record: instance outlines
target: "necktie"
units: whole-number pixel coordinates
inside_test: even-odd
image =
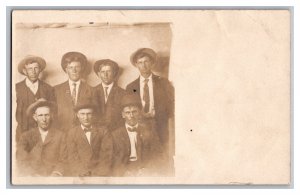
[[[145,79],[144,82],[144,88],[143,99],[145,103],[144,108],[144,112],[147,113],[149,112],[150,102],[149,88],[148,83],[149,79]]]
[[[74,105],[76,104],[76,83],[73,83],[73,88],[71,96],[72,96],[72,100]]]
[[[135,127],[132,128],[128,127],[127,126],[127,130],[130,132],[136,132],[137,128]]]
[[[105,91],[104,89],[105,95],[105,99],[107,102],[108,94],[108,87],[104,87]]]

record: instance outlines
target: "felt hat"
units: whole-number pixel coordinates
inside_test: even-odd
[[[25,65],[36,62],[37,63],[38,63],[41,70],[42,71],[44,70],[46,66],[46,61],[42,58],[37,56],[29,55],[27,56],[22,60],[21,61],[18,65],[18,69],[19,73],[23,74],[24,76],[23,68],[24,70]]]
[[[153,62],[156,62],[157,56],[156,52],[152,49],[148,48],[141,48],[139,49],[132,54],[130,58],[131,63],[135,66],[135,65],[137,58],[138,55],[143,54],[150,56],[152,58]]]

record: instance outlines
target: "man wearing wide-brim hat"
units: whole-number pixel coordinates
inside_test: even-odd
[[[17,146],[17,150],[16,154],[19,174],[25,176],[62,176],[64,171],[64,165],[63,167],[64,159],[64,152],[65,148],[64,143],[64,134],[59,130],[53,127],[53,115],[56,110],[56,104],[41,98],[29,106],[25,113],[36,121],[37,127],[33,128],[28,131],[24,132],[21,136]]]
[[[157,176],[162,174],[165,168],[164,165],[165,159],[159,139],[155,131],[152,130],[141,122],[141,112],[142,106],[139,97],[134,94],[126,95],[121,100],[123,123],[119,128],[111,132],[111,136],[106,136],[103,142],[103,146],[106,156],[111,156],[111,168],[112,166],[111,175],[114,176]]]
[[[109,130],[113,130],[119,126],[122,120],[120,104],[122,97],[126,94],[125,90],[118,86],[117,80],[119,69],[119,65],[115,61],[108,59],[103,59],[95,62],[94,67],[94,71],[101,80],[102,82],[94,88],[94,99],[96,103],[100,109],[98,115],[98,122],[106,125]]]
[[[165,78],[155,75],[152,71],[155,65],[160,66],[157,62],[157,54],[153,49],[149,48],[140,48],[131,55],[130,60],[133,66],[139,70],[140,76],[135,80],[127,85],[126,90],[130,93],[137,94],[142,105],[142,110],[144,119],[152,128],[156,130],[162,144],[165,150],[166,154],[168,154],[169,136],[168,120],[173,116],[174,112],[174,91],[173,87],[169,81]]]
[[[95,115],[97,111],[97,107],[89,98],[78,103],[74,108],[76,115],[79,120],[79,124],[70,129],[67,134],[66,139],[68,163],[68,168],[66,171],[67,176],[104,176],[108,175],[109,167],[109,163],[106,162],[111,158],[106,158],[102,153],[102,140],[108,131],[106,127],[96,125],[94,119],[95,121]]]
[[[35,56],[30,55],[21,60],[18,65],[18,72],[26,77],[24,80],[16,84],[16,100],[17,104],[16,113],[16,120],[18,124],[16,132],[16,140],[18,141],[20,135],[24,132],[28,130],[36,125],[35,121],[30,117],[28,118],[26,114],[26,110],[28,106],[35,102],[37,99],[44,98],[50,101],[55,101],[54,92],[53,88],[48,84],[41,80],[39,78],[40,73],[45,69],[46,65],[46,61],[41,57]]]
[[[74,112],[74,108],[77,104],[81,102],[83,98],[92,98],[92,89],[86,82],[82,80],[83,74],[87,68],[88,61],[85,55],[79,52],[68,52],[62,56],[61,65],[62,69],[68,75],[68,80],[54,87],[55,91],[56,101],[58,106],[57,121],[57,125],[64,131],[68,131],[77,121],[76,116]]]

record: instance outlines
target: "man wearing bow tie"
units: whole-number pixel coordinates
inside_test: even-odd
[[[74,112],[74,107],[82,101],[83,99],[92,97],[92,89],[87,83],[82,80],[84,73],[86,73],[87,65],[87,60],[86,56],[81,53],[77,52],[69,52],[64,54],[62,58],[61,63],[62,68],[68,76],[68,80],[65,82],[54,87],[55,91],[56,100],[58,107],[57,122],[57,126],[66,132],[74,125],[79,124],[75,113]]]
[[[160,141],[163,146],[164,151],[166,155],[169,155],[169,143],[172,147],[174,140],[170,140],[169,125],[169,119],[174,116],[174,89],[170,82],[167,79],[154,74],[153,69],[157,63],[157,55],[155,51],[150,48],[141,48],[134,52],[131,56],[130,60],[133,66],[137,68],[140,74],[140,76],[135,80],[127,85],[126,89],[129,93],[133,93],[139,95],[139,100],[142,105],[142,114],[145,122],[152,126],[152,129],[156,131],[159,137]]]
[[[37,127],[25,132],[22,134],[18,143],[16,157],[17,157],[18,173],[24,176],[62,176],[64,169],[63,162],[64,164],[64,157],[66,146],[65,148],[64,134],[52,126],[53,113],[56,108],[55,104],[51,102],[44,99],[39,99],[39,100],[30,105],[26,111],[27,115],[33,117],[37,124]]]
[[[16,99],[17,103],[16,114],[16,119],[18,123],[16,134],[16,140],[18,141],[20,136],[23,132],[27,131],[36,126],[36,122],[33,120],[32,116],[28,117],[26,114],[26,109],[33,103],[37,100],[41,98],[46,99],[50,101],[55,101],[54,92],[53,88],[48,84],[41,80],[39,78],[40,73],[44,70],[46,66],[46,62],[43,58],[36,56],[26,56],[18,65],[18,70],[20,74],[21,74],[27,77],[24,80],[16,84]]]
[[[74,109],[79,120],[80,124],[72,128],[68,131],[66,140],[68,153],[67,156],[67,168],[68,166],[67,175],[70,176],[104,176],[108,174],[108,168],[109,164],[106,163],[106,159],[101,150],[102,140],[106,134],[108,130],[104,127],[98,127],[94,125],[94,117],[96,113],[96,108],[89,99],[88,99],[78,104]]]
[[[140,122],[141,115],[140,114],[142,105],[136,95],[125,95],[122,100],[122,115],[124,122],[122,126],[111,132],[111,136],[107,136],[105,139],[102,147],[105,152],[110,152],[111,160],[112,176],[151,176],[158,175],[163,168],[160,166],[164,159],[164,158],[158,136],[149,128]]]

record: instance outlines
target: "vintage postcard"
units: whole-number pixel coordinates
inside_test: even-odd
[[[271,184],[289,185],[291,181],[290,69],[291,65],[291,29],[290,25],[291,15],[289,10],[14,10],[12,14],[12,98],[12,141],[11,146],[12,184],[16,185],[109,184],[184,184],[240,185]]]

